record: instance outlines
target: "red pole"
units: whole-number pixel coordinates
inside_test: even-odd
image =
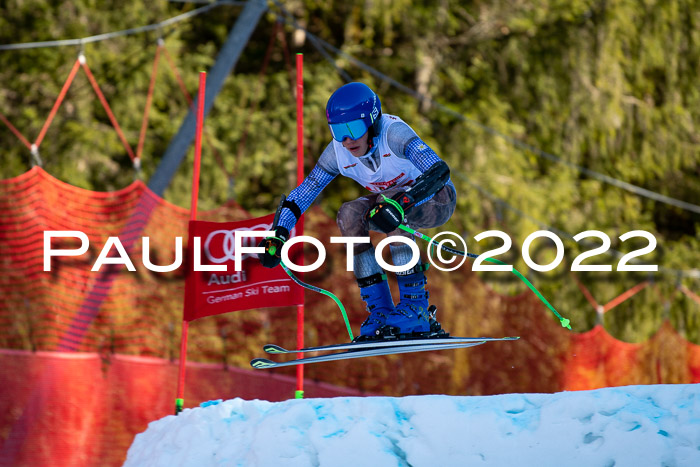
[[[297,185],[301,184],[304,178],[303,119],[303,54],[297,53],[296,57],[297,79],[296,91],[297,114]],[[302,304],[297,305],[297,348],[300,349],[304,347],[304,305],[302,299]],[[298,365],[296,374],[297,378],[297,388],[295,392],[295,399],[303,398],[304,394],[303,388],[304,378],[304,365]],[[304,217],[302,216],[297,224],[298,235],[303,235],[304,227]],[[298,353],[297,358],[303,358],[303,354]],[[303,258],[301,258],[301,264],[303,264]]]
[[[196,127],[195,142],[195,150],[191,206],[191,220],[196,220],[200,172],[201,152],[201,139],[204,115],[204,103],[206,83],[206,72],[200,72],[199,79],[198,101]],[[179,414],[183,410],[184,400],[185,370],[189,321],[183,320],[182,325],[179,367],[178,383],[175,414]]]
[[[195,140],[195,156],[194,161],[193,188],[191,202],[191,220],[196,220],[200,172],[202,138],[202,134],[204,114],[204,105],[206,82],[206,72],[200,72],[199,78],[198,101]]]

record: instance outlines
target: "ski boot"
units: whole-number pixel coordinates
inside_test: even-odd
[[[429,266],[419,264],[408,271],[396,274],[400,293],[400,301],[392,312],[387,315],[384,327],[379,331],[383,336],[410,337],[443,337],[447,336],[435,318],[436,307],[429,305],[428,300],[429,294],[425,289],[427,282],[424,272]]]
[[[386,324],[387,315],[394,312],[394,307],[389,286],[385,274],[376,274],[366,278],[358,279],[357,282],[360,289],[362,300],[367,304],[367,310],[370,314],[362,324],[360,330],[360,335],[355,338],[354,341],[364,341],[377,338],[382,334],[378,331]]]

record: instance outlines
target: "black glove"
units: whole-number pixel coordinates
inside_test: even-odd
[[[389,233],[397,229],[404,219],[404,213],[402,208],[396,201],[384,196],[384,200],[377,203],[367,212],[367,219],[373,223],[379,230],[385,233]]]
[[[289,239],[289,231],[283,227],[278,227],[275,231],[276,237],[267,237],[260,242],[258,246],[266,248],[264,252],[258,254],[258,257],[263,266],[269,268],[273,268],[280,264],[281,260],[281,250],[284,243]]]

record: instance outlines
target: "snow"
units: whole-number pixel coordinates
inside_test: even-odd
[[[138,434],[129,450],[125,466],[406,466],[631,466],[700,466],[700,385],[647,385],[547,394],[510,394],[490,396],[452,396],[436,395],[401,397],[358,397],[290,400],[276,403],[257,400],[210,401],[196,408],[152,422],[144,433]]]

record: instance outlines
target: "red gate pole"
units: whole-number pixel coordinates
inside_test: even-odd
[[[193,175],[190,220],[196,220],[197,214],[197,206],[200,174],[201,152],[201,139],[204,115],[204,105],[206,82],[206,72],[200,72],[199,77],[198,101],[196,127],[195,140],[194,168]],[[175,415],[179,414],[183,410],[184,401],[185,371],[189,321],[183,319],[182,325],[181,340],[178,381]]]
[[[304,141],[303,132],[303,53],[297,53],[296,58],[296,85],[297,123],[297,186],[302,183],[304,176],[304,152],[303,145]],[[297,348],[300,349],[304,347],[304,301],[302,298],[302,304],[297,305]],[[298,365],[296,370],[297,382],[297,388],[295,392],[295,398],[299,399],[304,397],[303,382],[304,384],[304,365]],[[302,216],[297,224],[298,235],[303,235],[304,227],[304,216]],[[298,353],[296,358],[302,358],[304,354]],[[303,264],[303,255],[301,259],[301,264]]]

